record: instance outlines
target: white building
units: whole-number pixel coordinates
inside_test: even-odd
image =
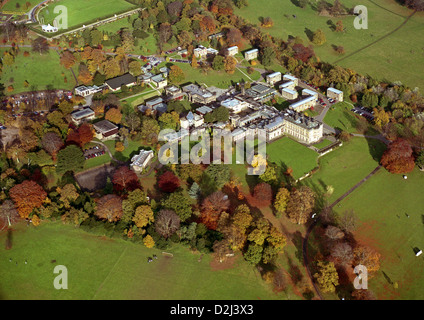
[[[85,97],[92,94],[102,91],[105,86],[106,85],[103,85],[99,87],[95,85],[91,86],[86,86],[82,85],[77,87],[76,87],[74,91],[76,95],[82,96]]]
[[[248,102],[234,98],[230,98],[221,102],[221,106],[223,106],[227,108],[230,112],[235,113],[239,113],[244,110],[248,108],[249,108],[250,104]]]
[[[48,33],[54,33],[58,31],[58,28],[50,25],[50,24],[46,25],[42,25],[42,31]]]
[[[343,101],[343,91],[338,90],[330,87],[330,88],[327,89],[327,97],[331,99],[333,99],[339,102]]]
[[[200,126],[204,123],[204,117],[196,113],[194,114],[190,111],[187,115],[187,116],[181,118],[180,120],[180,124],[181,128],[185,129],[189,129],[190,127],[194,127],[196,128]]]
[[[282,76],[281,72],[275,72],[266,76],[266,81],[269,85],[273,85],[278,82],[281,81],[282,77]]]
[[[90,121],[94,119],[95,119],[95,113],[92,109],[88,108],[84,108],[86,109],[79,110],[72,113],[71,114],[71,118],[74,123],[78,125],[86,121]]]
[[[144,150],[140,150],[139,154],[132,157],[130,166],[134,171],[139,172],[146,168],[148,164],[153,157],[154,155],[153,150],[147,150],[149,151],[142,149]]]
[[[249,61],[252,60],[257,59],[258,57],[259,50],[257,49],[251,49],[253,50],[249,50],[244,53],[245,60]]]
[[[238,52],[238,46],[234,46],[227,48],[226,53],[227,56],[233,56],[237,54]]]

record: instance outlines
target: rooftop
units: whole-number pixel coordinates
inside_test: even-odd
[[[118,127],[114,124],[107,120],[103,120],[93,124],[93,125],[96,130],[102,133],[106,133],[113,130],[117,129]]]
[[[88,117],[95,114],[93,110],[89,108],[87,108],[75,112],[71,114],[72,118],[76,120],[78,120],[82,119],[86,117]]]
[[[113,89],[115,90],[121,88],[122,85],[127,85],[136,82],[136,78],[129,73],[127,73],[125,74],[108,80],[107,79],[105,83]]]

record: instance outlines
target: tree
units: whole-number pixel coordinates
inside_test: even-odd
[[[1,206],[0,209],[0,227],[2,224],[5,228],[10,227],[19,220],[19,215],[12,200],[5,200]]]
[[[226,195],[221,191],[216,191],[205,198],[202,203],[201,208],[201,219],[202,223],[206,225],[210,229],[215,230],[217,227],[218,221],[221,213],[229,208],[230,202],[227,195]]]
[[[271,47],[265,47],[263,50],[261,58],[261,63],[266,67],[271,65],[272,63],[272,62],[276,56],[275,50]]]
[[[335,31],[338,32],[343,32],[344,30],[344,26],[342,20],[338,20],[336,23],[336,26]]]
[[[266,183],[263,182],[258,184],[254,187],[253,193],[253,197],[256,205],[260,207],[266,207],[271,205],[272,199],[272,189],[270,185]]]
[[[122,201],[120,197],[113,194],[109,194],[104,196],[97,200],[97,208],[94,214],[100,219],[104,219],[110,222],[114,222],[119,220],[123,214],[122,205]]]
[[[201,190],[200,189],[199,185],[195,182],[193,182],[192,186],[191,186],[189,191],[188,192],[189,196],[193,199],[195,199],[197,200],[200,195]]]
[[[245,252],[243,256],[246,261],[253,265],[255,265],[259,264],[262,259],[262,257],[263,247],[256,244],[250,244],[248,247],[247,251]]]
[[[340,218],[338,224],[345,232],[353,232],[356,228],[358,223],[358,219],[353,210],[347,210],[349,211],[345,211]]]
[[[132,191],[140,188],[140,183],[138,178],[135,172],[126,166],[122,166],[116,170],[113,175],[112,180],[113,186],[115,191],[120,192],[128,191]]]
[[[63,149],[58,152],[57,169],[55,170],[60,174],[64,173],[68,171],[77,172],[83,169],[85,159],[82,150],[78,146],[74,145],[70,145]]]
[[[165,192],[171,193],[178,189],[180,185],[180,181],[178,177],[171,171],[167,171],[161,175],[158,180],[158,185],[161,190]]]
[[[80,195],[77,191],[77,190],[73,184],[69,183],[70,184],[66,184],[63,188],[56,187],[56,191],[60,196],[59,200],[63,205],[66,209],[70,209],[71,203],[75,201]]]
[[[150,235],[147,235],[147,236],[143,238],[143,244],[148,248],[153,248],[155,244],[155,243],[153,239]]]
[[[338,228],[334,226],[328,226],[325,231],[325,235],[331,240],[334,241],[342,239],[345,236],[343,232]]]
[[[230,28],[228,32],[226,33],[226,37],[227,43],[229,47],[236,46],[240,46],[240,43],[242,39],[243,34],[242,33],[239,29],[235,28]]]
[[[162,236],[167,239],[171,236],[179,229],[180,225],[180,218],[173,210],[163,209],[159,212],[159,213],[157,218],[155,222],[155,228],[156,232]]]
[[[132,220],[138,228],[143,228],[150,224],[154,222],[154,214],[150,206],[148,205],[141,205],[136,208],[134,216]]]
[[[274,26],[274,22],[270,17],[267,17],[263,18],[263,20],[261,24],[262,27],[266,28],[270,28]]]
[[[135,60],[136,61],[131,61],[128,66],[129,68],[129,72],[134,76],[139,76],[141,73],[141,64],[140,62]]]
[[[191,64],[192,68],[198,68],[198,63],[195,55],[193,53],[192,58]]]
[[[170,81],[177,84],[181,82],[185,79],[185,75],[183,71],[180,67],[176,65],[172,65],[170,68],[169,77]]]
[[[374,123],[381,129],[385,127],[390,121],[390,115],[383,109],[385,108],[375,108],[373,109],[374,113]]]
[[[81,63],[79,67],[79,69],[78,80],[84,84],[89,84],[93,80],[93,76],[90,72],[85,64]]]
[[[246,231],[251,224],[253,220],[249,207],[245,204],[241,204],[236,208],[234,213],[232,217],[233,223],[234,225],[244,232]]]
[[[75,57],[73,53],[67,50],[63,52],[60,59],[60,63],[67,69],[71,68],[75,63],[76,61]]]
[[[377,252],[370,248],[365,246],[357,246],[353,251],[353,259],[354,265],[364,265],[367,269],[369,279],[371,275],[374,272],[378,271],[380,267],[380,259],[381,255]]]
[[[333,247],[331,249],[331,256],[336,259],[339,263],[348,265],[352,261],[353,257],[353,251],[351,246],[347,243],[343,242],[344,243],[338,243]]]
[[[213,60],[212,65],[213,70],[218,71],[219,71],[223,70],[225,65],[224,62],[224,57],[219,55],[216,55]]]
[[[40,36],[38,37],[32,41],[32,50],[39,53],[41,55],[48,52],[49,50],[49,45],[46,39]]]
[[[10,189],[9,194],[15,205],[20,217],[26,219],[35,208],[39,208],[43,203],[47,196],[47,194],[40,185],[33,181],[29,180],[25,180],[21,183],[16,185]]]
[[[291,192],[290,199],[287,206],[286,211],[289,218],[292,223],[302,224],[306,223],[314,207],[315,203],[315,196],[313,192],[309,187],[305,186],[301,186],[300,188],[295,190]]]
[[[235,71],[237,64],[237,60],[231,56],[227,56],[224,60],[224,65],[225,71],[229,74],[233,74]]]
[[[299,7],[303,9],[307,7],[306,6],[309,4],[309,0],[298,0],[298,3]]]
[[[382,157],[380,162],[390,173],[397,174],[405,174],[410,172],[414,169],[415,165],[413,151],[410,144],[406,139],[398,138],[388,146]]]
[[[121,111],[117,108],[111,108],[106,112],[105,117],[105,119],[110,121],[116,124],[120,124],[122,119],[122,115]]]
[[[157,120],[150,118],[144,118],[142,122],[141,133],[141,137],[149,143],[154,143],[157,141],[159,132],[160,132],[160,127],[157,121]]]
[[[317,45],[322,45],[326,42],[326,38],[324,32],[320,29],[317,30],[317,31],[313,33],[312,42]]]
[[[323,292],[335,292],[335,289],[339,284],[338,280],[339,278],[337,271],[334,265],[334,263],[330,262],[318,261],[317,265],[318,271],[318,272],[314,274],[314,279],[315,277],[320,287]]]
[[[191,217],[192,213],[191,201],[181,192],[173,192],[166,198],[161,201],[161,206],[164,208],[169,209],[175,212],[179,217],[182,222],[186,221],[187,219]]]
[[[274,207],[277,212],[277,217],[281,217],[281,215],[285,213],[287,206],[288,203],[290,198],[290,194],[289,190],[283,187],[281,188],[280,188],[276,195],[276,197],[274,203]]]

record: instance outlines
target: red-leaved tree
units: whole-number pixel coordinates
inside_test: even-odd
[[[139,180],[137,176],[134,171],[125,166],[123,166],[118,169],[117,169],[113,175],[112,181],[113,185],[115,191],[119,192],[128,191],[132,191],[136,189],[141,188]]]
[[[414,168],[415,164],[414,160],[413,151],[409,142],[404,139],[399,138],[393,142],[389,145],[387,149],[384,153],[381,159],[381,164],[390,172],[396,174],[403,174],[411,172]]]
[[[172,172],[171,171],[167,171],[164,173],[159,177],[158,184],[159,187],[162,191],[171,193],[175,191],[180,185],[180,181],[178,177]]]

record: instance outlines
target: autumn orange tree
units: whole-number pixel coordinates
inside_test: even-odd
[[[412,147],[408,141],[404,139],[399,138],[391,143],[383,154],[380,162],[390,173],[399,174],[409,173],[413,170],[415,165]]]
[[[119,220],[123,213],[122,205],[122,201],[120,197],[114,194],[109,194],[104,196],[97,200],[97,208],[94,214],[100,219],[104,219],[110,222],[114,222]]]
[[[215,230],[217,227],[218,220],[221,213],[229,208],[230,202],[225,194],[221,191],[216,191],[204,199],[201,206],[201,222],[205,224],[209,229]]]
[[[11,188],[9,193],[10,197],[13,201],[19,214],[23,218],[28,218],[30,214],[35,208],[39,208],[43,203],[47,196],[47,194],[40,185],[33,181],[26,180],[19,184],[18,184]]]
[[[105,119],[110,121],[116,124],[122,123],[121,122],[122,118],[122,114],[118,108],[111,108],[106,112],[105,117]]]

